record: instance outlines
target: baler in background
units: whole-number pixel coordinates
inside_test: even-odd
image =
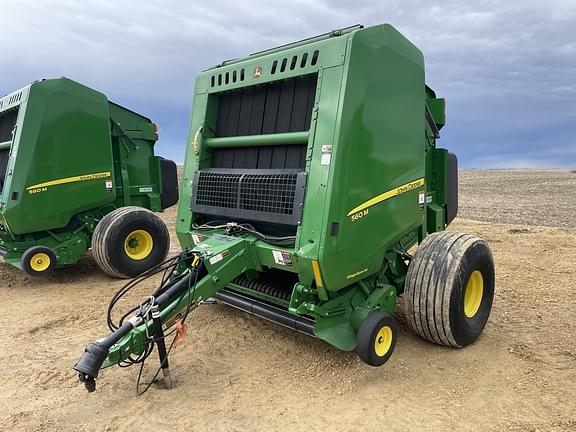
[[[165,225],[154,213],[174,205],[178,199],[176,163],[154,155],[154,145],[158,137],[156,125],[147,118],[109,101],[103,94],[66,78],[37,81],[0,99],[0,253],[7,263],[22,269],[32,276],[45,275],[55,268],[74,264],[90,247],[99,266],[108,274],[117,277],[132,277],[163,261],[169,249],[169,234]]]

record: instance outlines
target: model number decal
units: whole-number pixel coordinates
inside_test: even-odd
[[[45,182],[29,186],[25,189],[30,193],[46,192],[49,187],[66,184],[78,182],[82,182],[94,180],[99,179],[105,179],[111,177],[111,172],[107,171],[108,172],[103,172],[88,174],[77,176],[58,179]]]
[[[346,216],[351,216],[360,213],[361,211],[397,196],[414,190],[424,186],[425,183],[424,178],[421,178],[405,184],[398,187],[385,192],[370,199],[359,205],[350,211]]]
[[[28,193],[31,194],[35,194],[43,192],[45,192],[49,189],[46,187],[41,187],[43,188],[28,189]]]
[[[367,216],[369,212],[369,209],[365,209],[363,210],[358,212],[351,215],[350,217],[353,222],[358,220],[365,216]]]

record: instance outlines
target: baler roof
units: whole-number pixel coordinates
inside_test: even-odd
[[[340,36],[364,28],[364,26],[360,24],[350,26],[340,29],[338,29],[322,34],[286,44],[280,45],[276,47],[253,53],[245,57],[227,60],[206,70],[212,70],[221,67],[244,61],[244,60],[253,59],[265,55],[278,52],[287,49],[299,47],[333,37]]]

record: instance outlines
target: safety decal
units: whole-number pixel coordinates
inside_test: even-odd
[[[288,252],[272,250],[273,255],[275,263],[277,264],[287,266],[292,266],[293,264],[292,259],[292,255]]]
[[[224,251],[216,255],[215,255],[209,259],[209,263],[212,265],[216,264],[223,260],[224,258],[230,254],[229,250],[224,250]]]
[[[319,164],[324,165],[330,165],[331,159],[332,149],[332,145],[323,145],[322,148],[321,163]]]
[[[420,190],[418,198],[419,209],[422,210],[424,209],[425,205],[425,199],[426,201],[425,192]]]

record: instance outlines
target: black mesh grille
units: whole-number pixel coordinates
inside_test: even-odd
[[[262,212],[285,214],[291,215],[294,210],[294,199],[296,190],[297,176],[296,172],[288,174],[256,175],[245,175],[240,184],[240,209]]]
[[[204,206],[230,208],[236,208],[238,200],[238,187],[241,176],[240,174],[219,173],[199,172],[197,180],[195,199],[197,205]]]
[[[305,183],[305,173],[297,170],[253,170],[237,169],[233,170],[209,169],[196,172],[193,184],[193,196],[191,208],[195,212],[215,216],[222,216],[240,219],[295,225],[299,222],[301,215]]]

